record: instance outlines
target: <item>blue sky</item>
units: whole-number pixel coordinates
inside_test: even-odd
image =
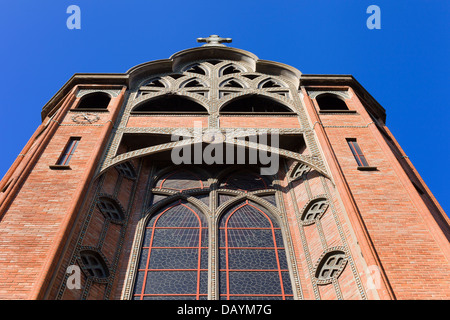
[[[4,175],[39,124],[41,108],[74,73],[121,73],[138,64],[148,61],[168,58],[176,52],[198,46],[195,39],[213,34],[233,38],[231,46],[250,51],[261,59],[281,62],[295,67],[305,74],[352,74],[387,111],[387,124],[394,135],[446,212],[450,212],[449,188],[446,182],[450,180],[450,174],[446,167],[449,156],[449,104],[445,96],[448,92],[450,68],[450,45],[449,32],[450,2],[445,0],[408,0],[384,1],[379,0],[253,1],[159,1],[73,0],[3,1],[0,12],[0,29],[2,42],[0,91],[1,97],[0,176]],[[69,30],[66,26],[67,15],[66,10],[69,5],[78,5],[81,9],[81,30]],[[366,10],[369,5],[378,5],[381,10],[381,30],[369,30],[366,26],[367,15]]]

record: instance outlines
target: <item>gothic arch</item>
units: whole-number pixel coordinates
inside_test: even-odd
[[[162,93],[163,94],[156,95],[150,97],[144,96],[143,99],[136,100],[131,109],[131,112],[139,112],[143,110],[135,110],[145,107],[146,104],[149,104],[149,108],[151,108],[151,104],[156,103],[160,100],[166,100],[163,102],[169,105],[173,102],[174,106],[172,109],[176,107],[184,100],[190,105],[186,112],[194,112],[193,110],[197,110],[196,112],[201,112],[208,113],[208,108],[205,103],[193,97],[187,95],[183,95]],[[162,108],[155,106],[156,109],[152,112],[159,112],[164,113],[164,110],[155,110]],[[183,112],[182,110],[176,111],[168,110],[174,112]],[[193,111],[189,110],[190,107]]]
[[[229,109],[229,108],[233,109],[233,107],[228,107],[232,104],[242,102],[242,100],[255,100],[254,103],[261,103],[266,104],[270,102],[273,107],[283,111],[280,112],[291,113],[296,113],[295,109],[288,103],[282,99],[273,95],[262,93],[239,93],[241,94],[236,94],[231,97],[223,99],[224,100],[218,107],[219,112],[228,112],[223,109]]]
[[[218,73],[219,77],[225,76],[231,74],[235,74],[245,72],[247,71],[241,66],[237,64],[233,63],[229,63],[219,68]],[[233,70],[233,72],[232,72],[228,70]]]

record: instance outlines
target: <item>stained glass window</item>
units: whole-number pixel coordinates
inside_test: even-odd
[[[219,264],[220,276],[219,287],[220,299],[228,300],[235,299],[292,299],[293,295],[281,230],[276,221],[263,209],[251,202],[247,201],[230,208],[222,217],[219,224]]]
[[[134,299],[146,300],[163,299],[207,299],[208,269],[208,233],[207,222],[203,215],[193,205],[180,201],[162,209],[151,218],[146,225],[134,291]]]

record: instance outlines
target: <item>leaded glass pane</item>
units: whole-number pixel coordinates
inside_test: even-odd
[[[246,201],[228,209],[219,222],[219,285],[220,299],[283,299],[292,297],[292,290],[282,237],[281,230],[273,218],[266,211],[250,201]]]

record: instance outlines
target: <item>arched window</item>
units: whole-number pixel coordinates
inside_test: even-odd
[[[125,178],[133,180],[136,178],[136,174],[134,169],[130,162],[124,162],[126,163],[121,163],[115,167],[119,174],[123,175]]]
[[[110,198],[106,197],[100,197],[99,199],[98,206],[100,210],[104,215],[105,217],[110,219],[114,222],[117,223],[121,223],[124,219],[124,213],[120,205],[114,200]]]
[[[282,238],[282,232],[276,221],[262,208],[251,202],[247,201],[228,209],[221,218],[219,224],[219,270],[220,274],[219,289],[220,298],[228,300],[233,299],[292,299],[293,297],[285,250]]]
[[[82,250],[80,253],[80,258],[82,263],[83,269],[87,272],[89,276],[93,277],[95,279],[103,279],[109,277],[109,271],[107,265],[102,257],[99,253],[92,250]]]
[[[146,300],[165,299],[207,299],[208,265],[208,224],[203,215],[193,205],[180,201],[165,208],[161,209],[149,219],[146,225],[140,256],[137,276],[134,289],[134,299]]]
[[[301,217],[301,219],[305,224],[309,224],[313,223],[316,219],[321,217],[328,207],[328,201],[325,199],[316,199],[312,201],[311,201],[305,209]]]
[[[274,114],[283,113],[288,113],[293,114],[294,112],[286,106],[278,102],[273,99],[263,96],[257,95],[251,95],[234,99],[225,105],[221,108],[220,113],[276,113]]]
[[[232,79],[229,79],[220,84],[220,87],[229,88],[236,88],[240,89],[244,88],[244,85],[239,81],[235,79],[231,78]]]
[[[111,98],[109,94],[102,92],[95,92],[86,95],[82,97],[80,102],[76,109],[107,109],[108,106],[110,102]]]
[[[349,110],[344,100],[336,95],[332,94],[322,94],[315,98],[317,102],[321,111],[340,111]]]
[[[181,85],[182,88],[202,88],[206,86],[198,79],[190,79]]]
[[[133,109],[133,112],[152,113],[173,113],[177,114],[184,113],[194,113],[207,114],[206,108],[194,101],[190,99],[176,95],[163,95],[144,102],[140,104]]]
[[[328,283],[334,279],[338,278],[345,266],[347,262],[345,252],[338,250],[335,251],[331,251],[324,255],[320,261],[316,270],[315,277],[323,284]]]

